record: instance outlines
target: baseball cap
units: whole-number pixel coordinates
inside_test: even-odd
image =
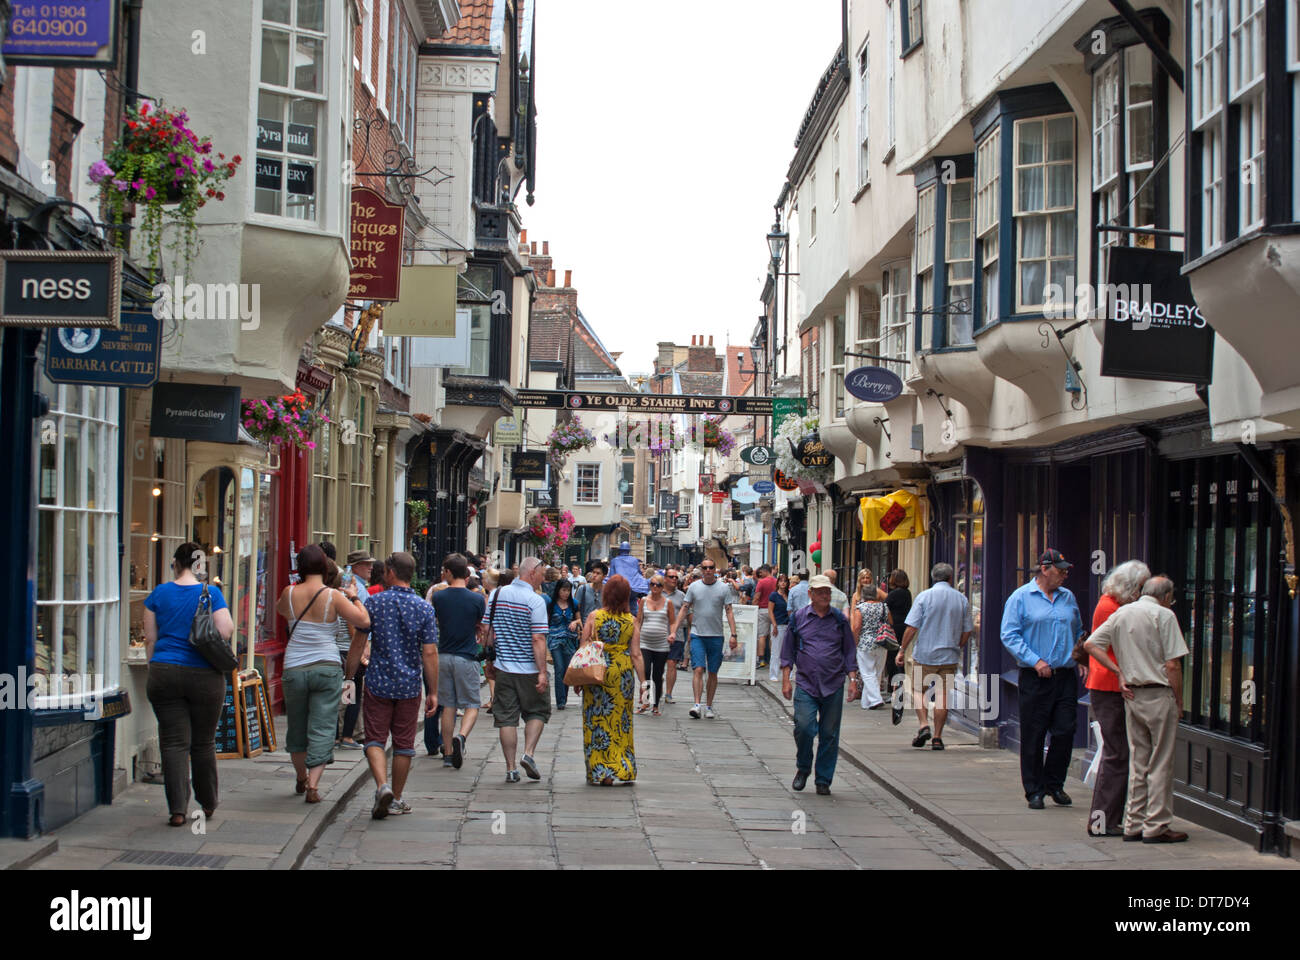
[[[823,574],[819,574],[811,578],[809,585],[810,590],[821,588],[831,589],[833,585],[828,577]]]
[[[1039,562],[1040,566],[1048,565],[1057,567],[1059,569],[1066,570],[1070,569],[1073,565],[1065,559],[1062,553],[1056,549],[1048,548],[1041,556]]]

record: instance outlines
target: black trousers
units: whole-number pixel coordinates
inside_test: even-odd
[[[216,809],[218,797],[218,782],[215,739],[225,694],[226,676],[215,669],[152,662],[148,668],[147,695],[157,719],[166,799],[172,815],[187,815],[192,781],[195,797],[204,810]]]
[[[345,707],[342,719],[340,736],[344,739],[353,739],[357,720],[360,714],[363,697],[366,666],[359,663],[354,679],[356,692],[355,701]]]
[[[1022,781],[1026,797],[1063,788],[1068,771],[1076,725],[1078,702],[1078,677],[1074,665],[1055,669],[1051,677],[1041,678],[1033,668],[1021,668],[1019,675],[1020,745]],[[1049,734],[1051,738],[1045,761],[1043,751],[1045,741]]]
[[[652,681],[653,689],[654,705],[659,707],[663,694],[665,669],[668,658],[669,651],[656,652],[642,649],[642,652],[646,667],[647,679]]]

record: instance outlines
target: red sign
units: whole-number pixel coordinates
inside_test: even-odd
[[[712,503],[717,504],[721,504],[726,502],[728,498],[727,494],[722,491],[713,491],[711,495],[712,497]]]
[[[351,193],[351,235],[350,246],[351,266],[349,300],[398,301],[404,237],[404,205],[390,203],[376,191],[365,187],[354,187]]]
[[[700,473],[699,478],[699,493],[713,493],[715,479],[713,474]]]
[[[775,470],[774,481],[777,487],[783,491],[792,492],[799,489],[799,484],[778,469]]]

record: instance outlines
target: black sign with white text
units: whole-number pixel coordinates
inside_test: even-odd
[[[118,328],[120,324],[121,280],[122,257],[120,252],[0,250],[0,270],[4,271],[0,285],[0,326]]]
[[[156,384],[153,389],[150,436],[236,444],[238,440],[240,405],[240,387],[231,387],[167,382]]]
[[[1212,380],[1214,332],[1194,301],[1189,280],[1181,274],[1183,254],[1178,252],[1114,246],[1109,252],[1107,307],[1101,371],[1103,376],[1207,384]]]

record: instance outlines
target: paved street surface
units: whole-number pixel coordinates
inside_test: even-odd
[[[58,850],[30,864],[36,869],[293,869],[420,867],[548,869],[593,867],[686,868],[876,868],[1300,869],[1300,861],[1256,852],[1245,843],[1180,820],[1192,840],[1176,845],[1135,844],[1085,835],[1089,790],[1073,778],[1067,785],[1074,807],[1028,811],[1021,794],[1016,753],[980,749],[972,737],[952,729],[945,731],[946,752],[913,749],[914,714],[893,728],[888,710],[866,711],[846,703],[838,768],[831,798],[789,789],[794,767],[789,707],[765,680],[758,688],[725,683],[718,688],[718,720],[689,720],[689,684],[678,683],[685,700],[665,707],[665,716],[634,719],[639,778],[635,786],[602,788],[584,783],[579,709],[555,712],[537,753],[544,779],[509,786],[490,716],[482,714],[462,770],[443,769],[440,758],[417,757],[405,796],[415,812],[377,822],[369,817],[374,788],[357,752],[340,751],[322,782],[323,803],[309,806],[294,792],[292,768],[283,750],[251,760],[220,760],[221,806],[203,831],[167,827],[162,786],[140,783],[53,834]],[[0,843],[0,867],[33,859],[53,845],[48,839]],[[283,717],[276,724],[283,743]]]
[[[690,720],[688,701],[666,706],[664,717],[639,716],[634,722],[639,778],[634,786],[605,788],[586,785],[583,768],[581,715],[571,699],[569,710],[554,713],[537,754],[543,779],[510,785],[504,782],[505,767],[490,716],[483,715],[470,740],[470,752],[461,771],[443,768],[441,759],[417,757],[404,795],[414,813],[375,821],[370,818],[373,790],[368,782],[320,839],[303,865],[306,869],[440,866],[462,868],[570,869],[575,868],[882,868],[991,869],[991,865],[918,816],[842,759],[830,797],[816,796],[811,782],[802,794],[789,789],[793,771],[792,726],[778,705],[757,689],[724,683],[716,701],[718,720]]]

